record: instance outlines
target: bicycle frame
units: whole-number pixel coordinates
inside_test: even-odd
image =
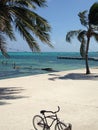
[[[56,123],[60,122],[58,118],[56,113],[53,115],[45,116],[45,114],[42,115],[45,117],[43,117],[45,124],[45,128],[46,126],[49,130],[55,121],[56,121]],[[50,122],[50,126],[47,120],[48,119],[52,119],[51,124]]]

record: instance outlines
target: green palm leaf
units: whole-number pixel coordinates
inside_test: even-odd
[[[14,4],[13,2],[12,5],[15,5],[16,3],[17,7],[23,7],[28,8],[29,7],[35,9],[36,7],[34,4],[33,5],[31,0],[13,0]]]
[[[87,31],[83,30],[81,30],[78,34],[77,38],[80,42],[84,41],[82,40],[85,39],[86,34],[87,36]]]
[[[13,27],[15,27],[20,33],[27,42],[31,50],[35,50],[39,51],[40,49],[39,45],[37,41],[38,39],[43,43],[45,43],[51,47],[53,47],[50,41],[50,36],[51,28],[47,20],[43,18],[33,11],[39,6],[40,7],[45,7],[46,5],[46,0],[1,0],[0,3],[0,20],[1,18],[0,25],[0,31],[1,31],[12,40],[16,40],[15,38],[14,31]]]
[[[2,34],[2,32],[0,32],[0,49],[3,55],[8,58],[10,56],[7,54],[6,47],[6,42],[5,38]]]
[[[81,24],[86,27],[88,28],[88,19],[86,15],[87,14],[87,10],[86,10],[82,12],[79,12],[78,16],[79,16]]]
[[[31,1],[40,7],[44,7],[48,5],[46,5],[46,0],[31,0]]]
[[[93,32],[92,35],[96,41],[97,43],[98,41],[98,33]]]
[[[89,23],[94,25],[98,25],[98,2],[95,2],[91,7],[89,11]]]
[[[81,31],[82,30],[76,30],[74,31],[69,31],[66,35],[66,40],[67,42],[71,42],[71,40],[73,37],[78,35]]]
[[[40,49],[38,43],[36,41],[27,30],[25,26],[20,22],[22,21],[17,21],[17,29],[18,29],[20,33],[23,37],[28,43],[28,44],[31,49],[31,50],[35,50],[40,51]]]

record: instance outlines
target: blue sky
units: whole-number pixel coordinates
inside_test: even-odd
[[[49,51],[56,52],[72,52],[70,51],[78,52],[79,50],[80,44],[77,39],[73,39],[71,44],[65,41],[66,33],[71,30],[83,29],[83,27],[80,23],[78,15],[78,13],[83,11],[85,10],[89,10],[92,4],[96,2],[95,0],[47,0],[47,3],[48,7],[42,8],[37,9],[36,12],[43,17],[48,21],[52,28],[51,33],[51,41],[54,48],[51,48],[47,45],[40,42],[39,43],[40,47],[42,52],[45,51],[51,52]],[[30,50],[26,42],[22,40],[22,36],[21,38],[19,34],[16,34],[17,38],[17,42],[12,42],[8,41],[8,50],[13,51],[30,51]],[[91,40],[91,42],[89,50],[92,51],[98,51],[98,43],[97,43],[93,40]]]

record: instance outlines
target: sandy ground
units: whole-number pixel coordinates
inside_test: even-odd
[[[0,130],[34,130],[32,123],[32,119],[36,114],[40,114],[40,110],[44,109],[47,110],[51,110],[55,111],[57,110],[57,106],[60,106],[60,111],[58,114],[59,118],[66,123],[68,122],[72,124],[72,130],[98,130],[98,69],[96,68],[97,69],[92,69],[92,74],[88,75],[89,76],[85,75],[85,70],[78,70],[58,72],[46,74],[16,78],[15,78],[0,80]]]

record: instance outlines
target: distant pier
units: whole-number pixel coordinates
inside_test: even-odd
[[[85,58],[79,57],[71,57],[61,56],[57,56],[57,59],[68,59],[81,60],[85,60]],[[87,60],[98,61],[98,58],[93,57],[89,57],[91,58],[87,58],[89,59]]]

